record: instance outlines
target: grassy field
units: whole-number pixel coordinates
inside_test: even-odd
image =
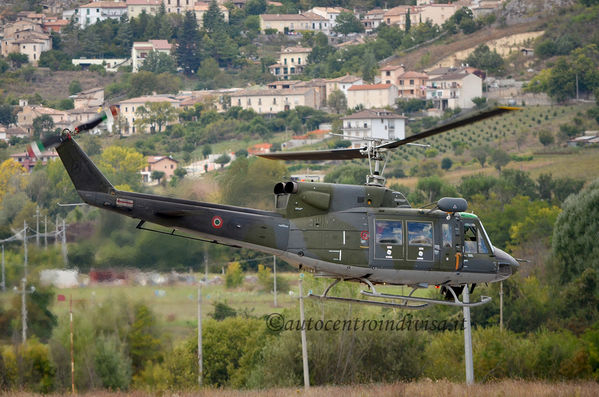
[[[65,295],[66,302],[55,301],[51,309],[59,318],[65,318],[69,306],[68,302],[71,297],[74,303],[74,315],[90,305],[101,305],[111,299],[145,303],[155,312],[165,331],[177,341],[195,334],[197,327],[197,286],[190,284],[167,286],[139,286],[95,284],[86,287],[77,288],[55,289],[56,295]],[[232,307],[239,313],[259,317],[286,309],[299,310],[298,295],[298,287],[299,273],[290,272],[278,274],[288,282],[292,293],[282,292],[277,293],[277,304],[275,308],[273,294],[260,291],[257,283],[246,281],[242,287],[228,290],[224,285],[210,285],[202,287],[203,306],[201,318],[207,318],[213,312],[215,302],[223,302]],[[304,295],[312,287],[315,294],[320,294],[331,280],[327,279],[320,279],[304,286]],[[407,294],[411,291],[408,287],[389,286],[377,286],[377,291],[398,294]],[[365,289],[365,286],[354,283],[346,283],[332,290],[332,296],[342,291]],[[419,289],[413,296],[427,296],[429,292],[425,289]],[[210,280],[223,275],[209,274]],[[344,303],[331,302],[326,305],[344,305]],[[379,311],[381,309],[369,306],[367,310]],[[306,281],[313,280],[311,276],[307,275]],[[246,273],[251,276],[255,274]]]
[[[422,380],[417,382],[407,383],[353,385],[345,386],[330,386],[312,387],[307,391],[302,388],[292,388],[257,390],[205,389],[199,391],[170,393],[166,395],[181,396],[224,397],[256,397],[260,396],[269,397],[295,396],[314,397],[320,396],[341,397],[361,397],[365,396],[396,397],[404,396],[417,397],[452,397],[475,396],[492,396],[529,397],[533,396],[562,397],[570,396],[585,397],[597,396],[599,392],[599,384],[592,382],[564,383],[556,383],[510,380],[468,386],[464,384],[441,381]],[[132,391],[125,393],[115,393],[100,391],[81,394],[85,396],[127,396],[138,397],[155,395],[152,393],[137,391]],[[17,397],[31,395],[26,393],[9,393],[5,396]]]

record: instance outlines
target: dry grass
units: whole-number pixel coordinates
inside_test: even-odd
[[[582,397],[599,395],[599,384],[592,382],[558,383],[507,380],[495,383],[477,384],[470,386],[464,384],[441,381],[422,380],[412,383],[374,384],[343,386],[331,386],[313,387],[307,391],[302,388],[289,388],[245,391],[246,390],[216,389],[210,389],[193,392],[168,393],[165,395],[182,396],[226,397],[256,397],[260,396],[269,397],[292,396],[315,397],[319,396],[346,397],[377,396],[382,397],[408,396],[413,397],[421,396],[426,397],[499,396],[521,397],[542,396],[554,397],[563,396],[578,396]],[[113,393],[101,391],[84,393],[83,396],[97,396],[101,397],[116,396],[129,396],[138,397],[155,395],[152,393],[137,391],[126,393]],[[6,396],[27,396],[32,395],[25,393],[10,393]]]

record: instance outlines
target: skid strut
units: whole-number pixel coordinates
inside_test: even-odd
[[[453,294],[454,301],[441,300],[429,298],[415,297],[411,295],[419,288],[414,287],[408,295],[401,295],[381,293],[377,292],[373,284],[368,279],[362,278],[356,279],[369,287],[369,291],[360,290],[360,293],[365,296],[373,298],[402,301],[402,303],[377,300],[371,300],[330,296],[327,295],[333,287],[341,281],[350,281],[344,279],[338,278],[331,283],[324,291],[322,295],[313,294],[311,290],[307,296],[308,298],[346,302],[405,309],[416,310],[423,309],[433,304],[461,307],[474,307],[483,305],[491,301],[491,297],[485,296],[481,296],[480,301],[470,303],[470,302],[461,302],[452,287],[448,285],[447,289]],[[417,304],[409,304],[411,303],[419,303]]]

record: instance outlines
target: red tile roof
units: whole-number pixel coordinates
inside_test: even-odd
[[[390,88],[393,84],[374,84],[372,85],[354,85],[348,89],[349,91],[366,90],[375,90],[386,89]]]

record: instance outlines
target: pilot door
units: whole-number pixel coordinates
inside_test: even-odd
[[[463,233],[461,221],[457,220],[453,217],[449,220],[444,219],[440,224],[441,241],[439,263],[439,270],[444,271],[461,271],[463,264]]]

